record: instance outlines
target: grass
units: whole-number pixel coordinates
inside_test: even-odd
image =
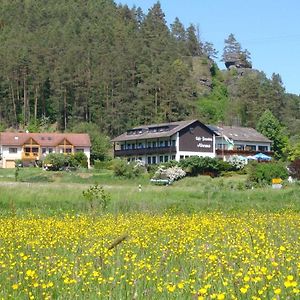
[[[244,188],[245,176],[213,179],[205,176],[184,179],[169,186],[157,186],[149,184],[149,178],[129,179],[115,178],[110,171],[45,172],[38,169],[21,169],[16,183],[14,170],[0,170],[0,298],[9,299],[201,299],[300,299],[299,272],[300,193],[298,185],[288,186],[281,190],[273,190],[269,187],[248,190]],[[112,197],[105,213],[97,207],[91,209],[81,193],[95,183],[101,185]],[[139,183],[143,189],[139,193]]]
[[[0,210],[4,214],[14,209],[16,213],[21,214],[25,211],[29,211],[39,214],[53,214],[70,212],[81,213],[87,212],[88,206],[81,192],[94,184],[102,185],[106,191],[110,194],[112,199],[106,211],[114,214],[138,212],[159,213],[169,212],[176,213],[187,213],[217,211],[229,212],[257,210],[263,212],[273,212],[283,210],[300,211],[300,192],[298,186],[289,186],[282,190],[273,190],[269,187],[250,190],[244,188],[245,176],[240,176],[225,178],[212,178],[204,176],[184,179],[169,186],[157,186],[151,185],[147,177],[136,179],[124,179],[114,177],[111,171],[46,172],[38,169],[22,169],[19,174],[19,182],[14,182],[14,173],[9,169],[6,173],[1,170],[0,175],[2,179],[11,180],[0,182]],[[138,184],[142,184],[142,192],[138,190]]]
[[[300,227],[299,214],[290,212],[279,213],[242,213],[236,216],[215,213],[208,213],[169,215],[171,214],[155,215],[142,213],[126,215],[117,215],[108,214],[103,217],[86,215],[57,217],[6,217],[0,219],[0,244],[1,248],[0,263],[0,297],[6,299],[178,299],[299,299],[299,252],[300,246],[299,233]]]

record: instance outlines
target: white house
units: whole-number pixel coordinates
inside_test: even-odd
[[[190,156],[217,157],[221,158],[225,160],[231,156],[236,154],[246,156],[262,152],[272,156],[271,145],[271,141],[252,128],[243,127],[221,126],[223,127],[206,125],[197,120],[191,120],[189,121],[183,121],[139,126],[128,130],[111,141],[114,143],[114,156],[126,158],[129,161],[141,160],[146,164],[153,164],[166,162],[170,160],[174,160],[178,161]]]
[[[50,153],[60,153],[69,154],[77,152],[84,152],[88,159],[88,167],[90,167],[90,149],[91,145],[89,135],[85,134],[70,133],[66,134],[62,133],[25,133],[3,132],[0,135],[0,148],[2,167],[5,168],[15,168],[15,160],[21,160],[25,163],[31,163],[40,160]]]
[[[192,120],[188,121],[182,121],[167,123],[149,125],[136,127],[131,129],[112,140],[114,144],[114,157],[124,157],[128,159],[128,161],[140,160],[147,164],[153,164],[165,162],[172,160],[178,161],[191,156],[202,156],[215,157],[215,133],[204,124],[197,120]]]
[[[263,135],[252,128],[247,127],[227,126],[219,126],[209,125],[208,127],[215,132],[216,136],[216,156],[221,157],[226,160],[228,158],[233,155],[237,155],[250,156],[260,152],[270,155],[274,154],[271,150],[272,141],[267,138]]]

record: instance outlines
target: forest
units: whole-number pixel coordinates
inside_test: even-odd
[[[159,2],[153,4],[147,13],[138,8],[118,4],[111,0],[90,0],[86,1],[72,0],[26,0],[0,0],[0,130],[58,131],[73,131],[80,128],[96,128],[101,134],[112,137],[135,125],[197,118],[205,123],[247,126],[256,127],[259,119],[264,111],[270,111],[273,117],[279,122],[283,135],[293,144],[297,143],[300,136],[299,127],[300,96],[286,93],[279,73],[269,78],[263,72],[252,68],[250,52],[242,47],[232,34],[224,38],[224,70],[219,69],[215,61],[217,53],[211,42],[201,40],[196,26],[192,24],[186,29],[177,17],[169,27]]]

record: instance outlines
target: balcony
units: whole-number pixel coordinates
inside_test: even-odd
[[[269,156],[273,156],[274,154],[274,152],[272,151],[268,151],[250,150],[243,150],[235,149],[231,150],[223,149],[216,149],[216,154],[220,156],[226,156],[237,155],[248,156],[252,156],[258,153],[263,153]]]
[[[39,158],[39,153],[37,152],[22,152],[22,160],[38,160]]]
[[[146,155],[165,154],[176,153],[176,146],[169,146],[167,147],[162,147],[142,148],[133,149],[121,150],[116,150],[114,151],[114,155],[118,157],[127,156],[133,156]]]

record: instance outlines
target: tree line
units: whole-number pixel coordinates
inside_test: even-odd
[[[95,128],[111,137],[116,135],[133,126],[140,124],[180,120],[190,118],[199,118],[202,122],[232,124],[254,127],[262,111],[269,109],[287,129],[287,134],[294,137],[299,135],[299,96],[286,93],[279,74],[275,74],[269,80],[263,72],[252,70],[249,50],[244,51],[232,33],[225,41],[223,59],[227,67],[234,58],[239,61],[238,67],[223,71],[219,70],[214,60],[218,55],[212,44],[201,40],[194,25],[185,28],[178,18],[168,27],[159,2],[155,3],[146,14],[138,7],[129,8],[125,5],[117,5],[113,0],[62,0],[37,1],[33,0],[0,0],[0,126],[2,130],[8,128],[37,130],[53,130],[68,131],[83,128],[82,123],[93,124],[88,128]],[[195,74],[195,66],[190,58],[198,58],[207,70],[210,83],[209,90],[199,91],[199,79]]]

